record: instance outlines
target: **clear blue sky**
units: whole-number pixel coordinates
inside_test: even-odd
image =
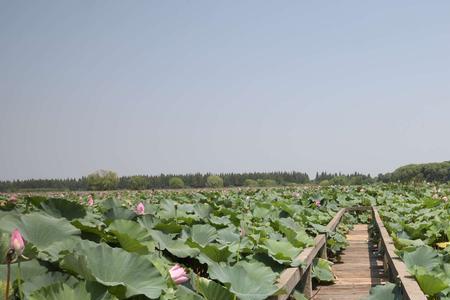
[[[391,171],[401,164],[450,160],[450,1],[125,1],[0,1],[0,179],[78,177],[99,169],[113,169],[121,175],[170,173],[291,170],[307,171],[311,176],[317,171],[377,173]]]

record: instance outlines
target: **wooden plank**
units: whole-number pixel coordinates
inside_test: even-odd
[[[310,267],[315,257],[320,253],[321,256],[326,255],[326,235],[320,234],[314,238],[314,246],[306,248],[302,251],[296,259],[302,261],[302,266],[299,268],[286,268],[280,275],[277,285],[280,289],[287,293],[286,294],[270,297],[270,299],[284,300],[288,298],[297,284],[303,279],[305,280],[304,285],[309,290],[311,286],[311,280]],[[347,209],[344,208],[340,210],[326,226],[329,231],[334,231],[339,224]]]
[[[411,276],[407,270],[406,266],[401,260],[395,253],[395,248],[394,244],[383,223],[376,207],[372,207],[373,214],[375,222],[380,234],[381,245],[385,250],[385,255],[386,263],[390,271],[395,278],[401,281],[401,287],[403,295],[406,299],[415,300],[426,300],[427,298],[420,288],[416,280]]]
[[[338,212],[328,224],[327,226],[326,226],[328,230],[333,231],[335,231],[336,228],[339,224],[343,215],[344,215],[347,209],[344,208],[338,211]]]

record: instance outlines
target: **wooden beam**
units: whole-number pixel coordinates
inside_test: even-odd
[[[380,233],[380,237],[381,243],[385,251],[385,257],[390,273],[392,273],[393,277],[401,281],[401,287],[403,295],[405,299],[414,300],[427,300],[427,298],[423,292],[415,279],[411,276],[407,270],[406,266],[400,258],[400,257],[395,254],[395,248],[394,244],[383,223],[376,207],[372,207],[375,223]]]
[[[272,299],[283,300],[287,299],[299,282],[303,280],[306,280],[304,285],[307,290],[311,285],[311,265],[314,259],[319,253],[323,256],[323,251],[326,251],[326,243],[327,239],[325,234],[318,234],[314,240],[314,245],[303,250],[296,259],[302,262],[301,268],[288,268],[282,271],[278,280],[277,286],[287,294],[269,297]],[[343,208],[336,213],[336,214],[326,227],[331,231],[335,231],[347,209]]]

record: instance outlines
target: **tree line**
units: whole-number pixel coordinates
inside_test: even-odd
[[[36,179],[5,181],[0,181],[0,192],[6,192],[40,190],[70,190],[74,191],[89,190],[129,189],[134,190],[151,189],[225,187],[260,187],[303,184],[310,183],[324,185],[353,185],[368,184],[376,182],[420,182],[424,181],[431,182],[450,182],[450,160],[440,163],[412,164],[403,166],[390,173],[380,174],[376,177],[359,173],[348,174],[320,172],[316,174],[315,178],[310,180],[308,174],[294,171],[290,172],[268,172],[205,174],[200,173],[179,175],[174,174],[119,176],[112,171],[100,170],[81,178],[53,179]]]
[[[121,176],[120,178],[115,172],[111,171],[100,170],[81,178],[53,179],[35,179],[4,181],[0,181],[0,192],[36,190],[71,190],[75,191],[88,190],[101,190],[124,189],[138,190],[147,189],[188,188],[223,187],[262,186],[269,186],[299,184],[309,183],[310,181],[308,174],[300,172],[263,172],[241,173],[202,174],[200,173],[179,175],[173,174],[149,175]]]

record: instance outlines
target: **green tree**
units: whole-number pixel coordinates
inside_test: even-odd
[[[177,189],[182,188],[184,187],[184,183],[182,179],[178,177],[171,177],[169,181],[169,187],[172,188]]]
[[[112,171],[106,170],[99,170],[92,173],[87,176],[86,181],[87,185],[90,190],[110,190],[115,189],[119,181],[119,179],[116,173]]]
[[[256,180],[250,179],[245,179],[244,184],[244,186],[252,187],[256,187],[258,186],[258,182]]]
[[[131,176],[129,184],[129,188],[135,190],[142,190],[147,188],[148,186],[148,181],[146,177],[144,176],[136,175],[138,176]]]
[[[219,176],[215,175],[211,175],[207,177],[206,187],[218,188],[223,187],[223,179]]]

